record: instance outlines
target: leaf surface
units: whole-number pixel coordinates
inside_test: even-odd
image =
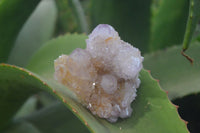
[[[200,84],[199,86],[200,78],[200,70],[199,72],[200,64],[200,53],[199,55],[200,47],[200,43],[198,42],[194,42],[190,49],[186,52],[194,58],[194,64],[192,65],[184,58],[183,57],[180,53],[181,46],[174,46],[163,51],[159,51],[151,54],[146,54],[144,57],[144,67],[149,70],[150,70],[152,75],[159,80],[161,85],[163,89],[167,90],[169,94],[169,98],[172,100],[176,98],[180,98],[187,95],[195,93],[200,92]]]
[[[30,62],[27,68],[38,74],[47,80],[47,84],[49,84],[54,90],[54,91],[58,96],[72,111],[90,130],[90,131],[99,133],[104,132],[124,132],[151,133],[149,132],[157,133],[164,132],[168,133],[170,132],[174,133],[179,132],[188,132],[185,123],[180,118],[177,112],[176,107],[172,105],[164,91],[160,89],[158,82],[152,78],[146,70],[142,70],[140,74],[141,84],[140,88],[138,90],[138,95],[136,99],[132,104],[133,109],[133,113],[131,117],[126,119],[121,119],[116,123],[110,123],[103,119],[98,118],[94,116],[84,107],[79,103],[74,95],[65,87],[59,84],[57,84],[53,78],[54,69],[53,62],[59,55],[64,54],[69,54],[74,48],[81,47],[81,48],[85,47],[84,41],[86,37],[85,35],[65,35],[49,42],[43,47],[39,50]]]
[[[75,123],[79,127],[73,131],[78,131],[82,130],[87,132],[87,128],[85,128],[81,122],[76,118],[72,114],[68,109],[62,106],[58,105],[53,105],[44,109],[37,112],[34,109],[34,113],[31,116],[26,114],[30,114],[31,110],[30,105],[26,104],[33,104],[29,102],[35,102],[35,99],[32,99],[27,103],[23,106],[23,110],[19,110],[26,100],[28,98],[32,95],[38,92],[43,91],[49,92],[51,94],[58,97],[63,100],[62,96],[55,94],[52,88],[48,86],[51,81],[47,83],[40,77],[33,73],[32,73],[25,69],[18,67],[10,65],[4,64],[0,64],[0,109],[1,107],[0,114],[0,131],[5,131],[5,133],[18,133],[25,132],[29,133],[50,132],[54,133],[55,132],[61,132],[72,131],[74,127]],[[72,98],[69,97],[70,93],[65,91],[66,100],[73,104]],[[60,87],[58,84],[56,87]],[[66,89],[64,86],[62,89]],[[30,108],[26,108],[27,105]],[[23,119],[24,116],[27,119]],[[17,116],[15,115],[17,111]],[[56,126],[55,122],[58,124]],[[56,122],[59,121],[60,123]],[[51,128],[48,127],[51,126]]]
[[[65,105],[64,105],[60,102],[55,102],[50,105],[30,115],[25,117],[20,120],[15,124],[22,122],[20,121],[25,121],[32,124],[33,125],[41,132],[44,133],[64,133],[68,132],[73,133],[87,133],[89,132],[87,128],[82,124],[76,116],[72,114],[72,112],[67,109]]]
[[[67,32],[67,33],[72,32],[76,32],[83,33],[83,32],[87,33],[88,31],[88,26],[85,14],[84,13],[83,9],[79,0],[56,0],[56,3],[58,11],[58,19],[56,31],[56,34],[63,34]]]
[[[0,3],[0,44],[0,62],[6,62],[11,49],[20,30],[27,19],[32,12],[35,8],[39,2],[41,0],[1,0]]]
[[[37,92],[42,90],[46,90],[46,88],[48,88],[38,77],[34,76],[33,75],[33,74],[26,70],[25,69],[9,65],[4,64],[0,64],[0,119],[1,117],[0,124],[0,129],[2,128],[9,123],[17,111],[22,105],[27,98]]]
[[[200,20],[200,0],[190,0],[190,6],[189,13],[188,17],[186,30],[183,42],[183,49],[184,51],[188,48],[193,36],[194,32],[199,20]]]
[[[26,122],[27,121],[23,121],[18,123],[17,123],[10,127],[8,130],[4,131],[4,133],[41,133],[35,126],[30,123]]]
[[[153,0],[152,2],[151,9],[152,15],[151,19],[151,23],[150,42],[149,47],[151,51],[155,51],[156,50],[165,48],[174,44],[181,44],[184,38],[185,29],[187,21],[188,11],[189,4],[188,0],[175,0],[177,1],[171,0]]]
[[[19,66],[25,66],[31,57],[40,47],[43,44],[51,38],[54,30],[56,18],[57,18],[57,11],[54,0],[42,0],[38,5],[35,10],[31,15],[21,30],[11,51],[9,56],[8,61],[9,64],[13,64]]]

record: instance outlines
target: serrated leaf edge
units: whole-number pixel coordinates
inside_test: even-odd
[[[26,73],[30,76],[39,81],[40,82],[44,83],[42,84],[44,85],[48,88],[49,88],[51,94],[55,96],[61,100],[59,101],[62,101],[73,114],[79,118],[77,119],[81,119],[80,120],[91,132],[95,133],[95,132],[91,126],[90,128],[90,126],[84,118],[80,115],[79,116],[79,112],[70,105],[63,97],[58,95],[56,91],[57,90],[55,90],[48,85],[41,77],[36,74],[31,72],[28,70],[24,68],[23,68],[13,65],[2,63],[0,63],[0,67],[7,67],[12,68],[17,70],[22,71]],[[168,100],[171,104],[173,108],[174,109],[175,109],[181,121],[184,122],[186,127],[187,127],[188,122],[182,119],[178,113],[178,106],[174,104],[170,101],[168,97],[168,93],[162,89],[160,85],[159,80],[153,78],[150,72],[150,70],[146,70],[144,69],[141,71],[143,71],[147,72],[149,77],[150,77],[153,82],[157,82],[156,83],[160,89],[160,90],[166,94]],[[187,128],[188,133],[189,133],[189,132]]]

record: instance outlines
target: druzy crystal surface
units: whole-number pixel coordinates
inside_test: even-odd
[[[93,114],[106,119],[111,122],[116,122],[118,118],[126,118],[130,116],[132,112],[131,103],[135,99],[136,95],[136,91],[140,84],[139,73],[143,66],[142,65],[143,58],[139,50],[128,43],[121,40],[118,34],[112,26],[105,24],[100,24],[93,30],[89,37],[86,41],[87,45],[86,49],[82,49],[78,48],[73,51],[70,55],[62,55],[57,59],[55,61],[55,79],[69,88],[74,91],[77,96],[82,104],[90,110]]]

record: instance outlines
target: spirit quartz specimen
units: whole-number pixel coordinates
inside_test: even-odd
[[[105,24],[100,24],[93,30],[89,37],[86,41],[87,45],[86,49],[82,49],[78,48],[73,51],[70,55],[62,55],[57,59],[55,61],[55,79],[69,88],[74,91],[77,96],[83,105],[89,109],[93,114],[106,119],[111,122],[116,122],[119,116],[121,118],[125,118],[130,117],[132,112],[131,103],[135,99],[136,95],[136,91],[140,84],[139,73],[143,66],[142,65],[143,58],[139,50],[128,43],[121,40],[118,34],[112,26]]]

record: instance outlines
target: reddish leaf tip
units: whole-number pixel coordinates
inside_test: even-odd
[[[73,107],[72,110],[74,113],[78,113],[77,112]]]
[[[33,76],[33,74],[29,72],[28,74],[31,76]]]
[[[47,83],[43,81],[43,83],[46,87]]]
[[[180,106],[173,104],[176,108],[177,110],[179,107]]]
[[[185,124],[187,126],[189,122],[181,118],[181,119]]]
[[[67,103],[65,99],[64,98],[62,99],[64,103]]]
[[[2,67],[3,66],[7,65],[5,63],[1,63]]]
[[[188,125],[188,121],[183,120],[185,121],[183,122],[187,125]]]
[[[13,68],[15,68],[17,67],[13,65],[9,65]],[[5,66],[6,66],[6,65],[5,64]]]
[[[22,71],[24,71],[24,69],[22,68],[18,68]]]
[[[87,127],[88,125],[88,124],[85,120],[84,123]]]
[[[181,52],[181,53],[191,64],[192,66],[194,61],[190,56],[189,57],[186,53],[185,55],[185,50],[187,49],[183,49]]]

